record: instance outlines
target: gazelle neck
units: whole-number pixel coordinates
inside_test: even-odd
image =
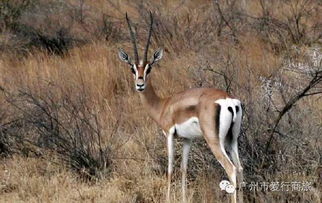
[[[146,108],[148,113],[152,118],[154,120],[157,122],[159,121],[160,115],[162,111],[162,100],[155,92],[150,80],[148,80],[144,91],[141,93],[139,93],[141,101],[144,107],[145,108]]]

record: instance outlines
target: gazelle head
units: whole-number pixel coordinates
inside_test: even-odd
[[[126,18],[133,46],[134,52],[134,61],[130,58],[128,54],[121,49],[120,49],[118,54],[120,59],[124,62],[128,63],[130,66],[131,71],[133,74],[135,82],[135,86],[136,90],[141,92],[145,90],[147,78],[152,69],[153,64],[161,59],[163,55],[163,51],[162,49],[158,49],[153,55],[153,56],[149,62],[147,59],[148,51],[150,43],[151,35],[152,35],[153,17],[151,11],[150,13],[150,22],[147,43],[145,48],[143,60],[139,60],[139,56],[137,46],[136,37],[132,29],[130,20],[129,19],[127,14],[126,13]]]

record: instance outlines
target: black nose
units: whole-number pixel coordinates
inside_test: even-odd
[[[143,84],[137,84],[138,87],[143,87],[145,85]]]
[[[141,76],[139,77],[137,78],[139,79],[143,79],[143,77]]]

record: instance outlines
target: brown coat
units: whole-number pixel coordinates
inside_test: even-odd
[[[164,131],[168,133],[169,129],[176,124],[182,123],[192,117],[202,117],[201,112],[206,111],[211,111],[215,113],[215,109],[216,105],[214,102],[219,99],[228,98],[233,98],[224,91],[213,88],[195,88],[186,90],[176,94],[171,97],[163,98],[159,98],[156,94],[150,82],[148,82],[147,86],[144,92],[140,93],[140,96],[143,104],[148,111],[148,113],[151,117]]]

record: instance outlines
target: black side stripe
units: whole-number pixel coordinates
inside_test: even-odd
[[[221,108],[220,104],[218,104],[216,105],[215,116],[216,131],[217,136],[218,134],[219,136],[220,122],[220,116]]]

